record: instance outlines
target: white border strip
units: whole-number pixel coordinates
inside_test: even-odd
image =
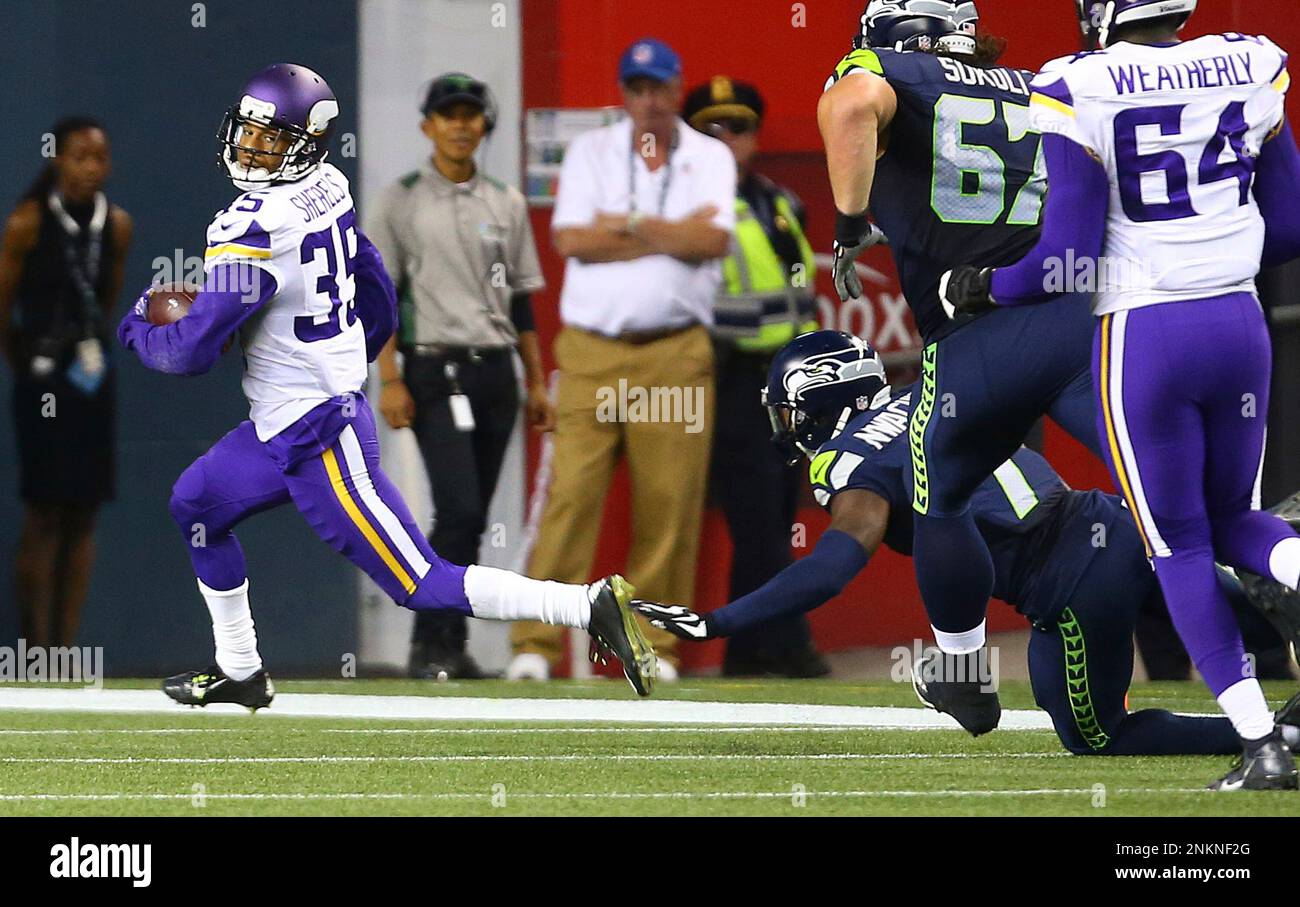
[[[754,702],[742,703],[672,700],[488,698],[325,694],[278,694],[271,708],[259,712],[257,716],[456,721],[554,721],[616,723],[717,724],[751,726],[780,725],[914,729],[957,729],[957,724],[951,717],[920,708],[837,706]],[[0,709],[89,712],[187,714],[191,711],[173,702],[158,690],[0,688]],[[1001,729],[1042,730],[1053,728],[1048,714],[1035,710],[1003,710]],[[203,711],[218,714],[247,714],[247,710],[234,704],[212,704]]]

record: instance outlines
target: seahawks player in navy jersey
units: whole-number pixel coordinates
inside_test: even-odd
[[[994,561],[971,508],[972,494],[1012,454],[1044,413],[1092,450],[1098,452],[1087,343],[1090,333],[1088,300],[1080,295],[1035,310],[999,311],[950,321],[939,300],[939,279],[949,269],[963,264],[987,267],[1010,263],[1036,242],[1046,185],[1039,134],[1030,129],[1028,72],[996,65],[1003,43],[975,33],[975,4],[938,0],[870,0],[855,48],[835,68],[817,109],[836,207],[835,280],[841,299],[862,294],[853,264],[858,254],[886,235],[924,344],[921,383],[911,399],[909,435],[913,480],[910,495],[917,580],[939,648],[954,656],[955,675],[934,681],[964,727],[981,733],[996,726],[1001,711],[996,692],[968,678],[983,674],[984,616],[995,578]]]
[[[970,509],[995,563],[994,595],[1012,604],[1034,627],[1028,659],[1036,702],[1050,714],[1061,742],[1074,754],[1232,754],[1239,744],[1227,718],[1189,717],[1153,709],[1128,714],[1124,703],[1133,668],[1132,630],[1145,599],[1160,593],[1135,528],[1116,497],[1098,491],[1072,492],[1040,455],[1021,447],[975,490]],[[636,601],[635,606],[653,623],[685,639],[701,640],[730,635],[770,619],[816,608],[834,596],[865,566],[881,542],[904,555],[912,553],[912,466],[906,438],[910,400],[917,385],[891,391],[877,353],[862,340],[840,332],[820,331],[798,336],[776,356],[764,395],[780,444],[811,459],[811,478],[817,501],[829,510],[833,521],[811,552],[756,591],[704,616],[679,606]],[[938,656],[933,652],[914,667],[918,694],[929,707],[952,713],[948,687],[932,684]],[[1279,713],[1279,723],[1292,739],[1300,739],[1300,694]],[[1229,593],[1245,601],[1240,589],[1226,572],[1221,576]],[[977,734],[988,728],[966,728]]]

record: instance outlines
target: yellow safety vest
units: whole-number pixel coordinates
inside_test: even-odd
[[[790,204],[783,194],[777,193],[774,200],[777,219],[783,221],[798,245],[803,265],[802,274],[791,274],[773,246],[762,224],[743,197],[735,198],[736,229],[731,252],[723,263],[724,282],[716,298],[714,336],[732,343],[739,349],[749,352],[774,352],[798,334],[818,328],[814,299],[815,274],[814,253]]]

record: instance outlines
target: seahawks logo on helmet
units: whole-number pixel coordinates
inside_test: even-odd
[[[782,378],[789,400],[798,401],[814,389],[837,383],[857,381],[864,378],[875,377],[885,381],[884,367],[874,352],[861,338],[852,337],[851,341],[854,347],[870,358],[865,358],[844,362],[842,350],[808,358],[801,367],[790,370]]]
[[[768,411],[773,431],[773,440],[792,464],[802,455],[813,456],[819,447],[844,428],[853,414],[880,406],[889,399],[890,391],[884,366],[874,348],[863,339],[838,331],[823,330],[803,334],[791,341],[774,358],[767,385],[762,391],[762,402]]]

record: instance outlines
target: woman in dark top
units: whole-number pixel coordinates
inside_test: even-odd
[[[94,554],[94,524],[99,504],[114,497],[114,378],[110,353],[110,315],[120,290],[133,224],[124,209],[108,204],[102,190],[110,170],[109,142],[102,126],[86,117],[61,120],[53,129],[54,156],[9,217],[0,250],[0,349],[14,373],[13,411],[25,512],[15,577],[22,635],[29,645],[72,645],[88,586]]]

